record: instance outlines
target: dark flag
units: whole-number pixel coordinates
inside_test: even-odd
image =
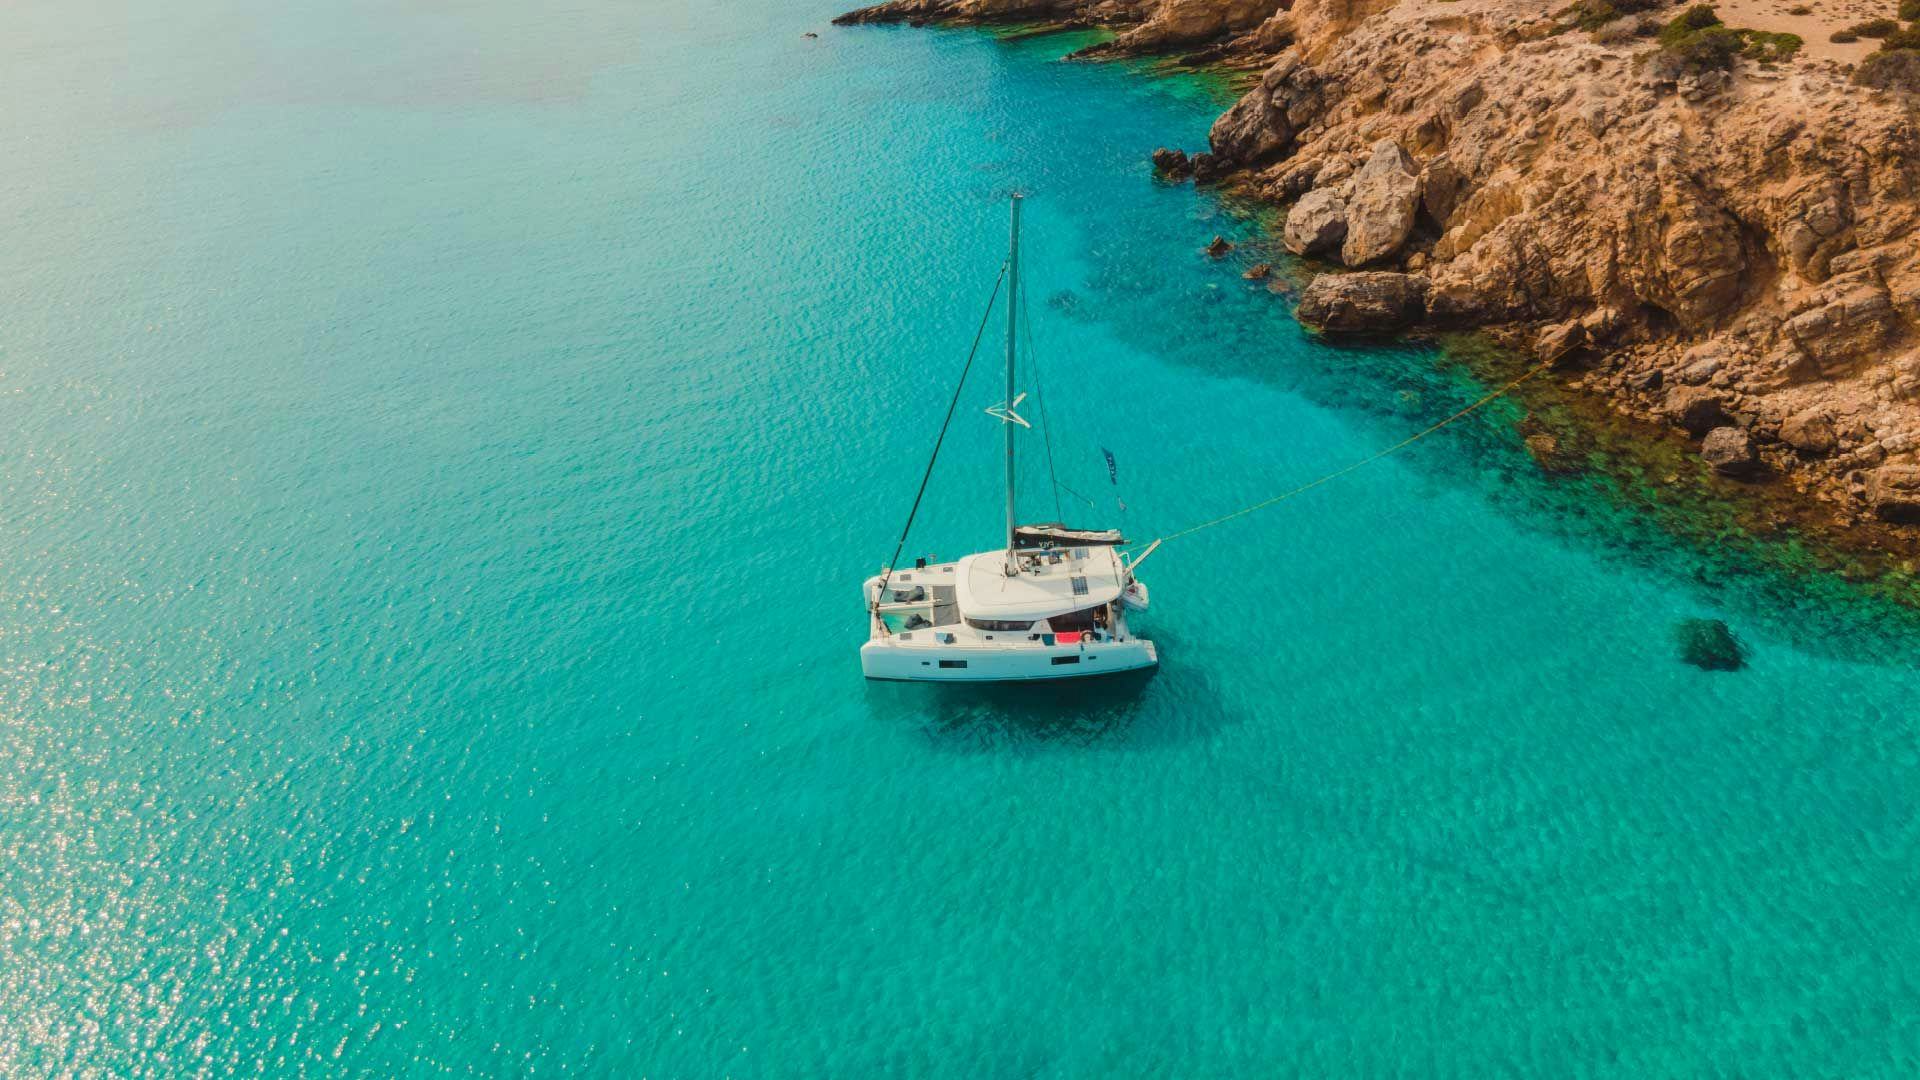
[[[1103,447],[1101,449],[1104,456],[1108,469],[1111,483],[1117,486],[1117,467],[1114,455],[1110,450]]]

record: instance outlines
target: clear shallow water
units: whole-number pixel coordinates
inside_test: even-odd
[[[1084,690],[944,693],[860,681],[857,582],[886,556],[1000,250],[1007,188],[1029,189],[1029,278],[1067,483],[1106,498],[1100,444],[1117,453],[1129,530],[1164,533],[1362,456],[1481,392],[1430,352],[1326,349],[1301,335],[1279,301],[1198,254],[1210,234],[1252,232],[1199,194],[1150,182],[1147,149],[1200,142],[1215,108],[1199,86],[1052,60],[1067,43],[824,26],[833,4],[691,5],[244,7],[8,9],[0,69],[12,146],[0,163],[1,526],[0,623],[0,1072],[17,1075],[645,1073],[651,1075],[1912,1075],[1920,1064],[1912,644],[1705,554],[1675,550],[1601,504],[1572,508],[1520,458],[1509,408],[1272,512],[1169,546],[1150,567],[1164,670],[1144,683]],[[990,547],[997,521],[990,385],[962,413],[911,551]],[[1725,616],[1754,650],[1749,671],[1710,675],[1674,661],[1675,619]]]

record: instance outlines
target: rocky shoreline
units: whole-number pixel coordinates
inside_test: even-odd
[[[1553,365],[1560,384],[1591,393],[1622,417],[1676,428],[1719,476],[1806,504],[1808,521],[1909,559],[1920,554],[1920,152],[1914,97],[1866,75],[1881,58],[1920,60],[1920,52],[1871,53],[1877,45],[1800,47],[1843,13],[1801,6],[1785,25],[1741,9],[1755,25],[1729,25],[1714,14],[1654,0],[1580,0],[1565,8],[1519,0],[900,0],[844,15],[839,22],[1039,20],[1112,29],[1116,37],[1079,55],[1172,55],[1257,69],[1259,82],[1215,122],[1205,151],[1160,150],[1154,163],[1164,177],[1226,186],[1286,209],[1279,240],[1294,254],[1338,267],[1313,279],[1300,295],[1299,318],[1331,334],[1483,329]]]

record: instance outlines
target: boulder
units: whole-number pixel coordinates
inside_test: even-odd
[[[1712,619],[1684,619],[1675,625],[1675,641],[1680,660],[1707,671],[1738,671],[1746,665],[1746,648],[1723,621]]]
[[[1586,329],[1577,319],[1568,321],[1543,328],[1535,337],[1534,352],[1538,359],[1549,362],[1559,360],[1584,347],[1587,343]]]
[[[1303,323],[1326,331],[1344,333],[1385,333],[1404,329],[1421,321],[1424,316],[1425,279],[1417,275],[1388,272],[1363,272],[1342,274],[1324,274],[1315,278],[1303,293],[1296,315]]]
[[[1347,231],[1346,204],[1334,188],[1317,188],[1300,199],[1288,212],[1283,232],[1283,244],[1296,255],[1310,255],[1333,249],[1345,239]]]
[[[1716,428],[1729,425],[1732,420],[1720,395],[1709,388],[1696,386],[1677,386],[1668,391],[1662,411],[1671,421],[1692,435],[1701,436]]]
[[[1726,362],[1726,349],[1720,342],[1708,341],[1689,348],[1680,358],[1681,367],[1676,377],[1679,382],[1691,385],[1702,385],[1707,383],[1719,372]]]
[[[1589,345],[1597,347],[1619,335],[1628,325],[1627,317],[1617,308],[1601,306],[1578,320]]]
[[[1920,466],[1908,464],[1886,464],[1874,471],[1867,485],[1867,497],[1876,515],[1884,521],[1902,524],[1920,524]]]
[[[1217,258],[1222,256],[1231,251],[1234,245],[1222,236],[1216,234],[1205,249],[1208,255]]]
[[[1368,159],[1352,179],[1352,190],[1347,202],[1347,228],[1341,256],[1345,264],[1355,268],[1391,255],[1401,247],[1413,229],[1420,192],[1418,168],[1412,158],[1393,141],[1385,138],[1374,145]]]
[[[1263,280],[1270,276],[1272,271],[1271,264],[1263,262],[1254,265],[1242,274],[1244,280]]]
[[[1825,408],[1815,407],[1795,414],[1782,421],[1780,427],[1780,440],[1801,453],[1817,456],[1832,453],[1838,446],[1837,435]]]
[[[1734,477],[1750,477],[1758,467],[1759,460],[1747,432],[1736,426],[1723,426],[1712,429],[1704,438],[1701,451],[1702,457],[1719,474]]]

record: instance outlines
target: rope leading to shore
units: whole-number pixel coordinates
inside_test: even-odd
[[[1546,361],[1537,365],[1506,384],[1460,410],[1419,432],[1367,457],[1277,495],[1220,517],[1175,532],[1163,538],[1162,542],[1199,532],[1256,512],[1304,493],[1348,474],[1400,451],[1477,411],[1547,369],[1553,361]]]

